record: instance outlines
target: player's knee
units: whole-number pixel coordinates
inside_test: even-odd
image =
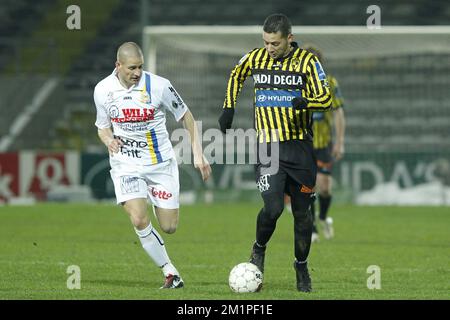
[[[129,215],[133,226],[139,230],[145,229],[150,223],[149,217],[144,213],[134,212],[129,212]]]
[[[133,217],[131,218],[133,226],[139,230],[142,230],[146,228],[149,224],[150,223],[148,218],[140,217]]]
[[[267,216],[269,218],[272,220],[276,220],[281,214],[284,208],[284,199],[279,199],[281,200],[266,201],[265,204],[264,208],[264,212]]]
[[[171,234],[175,233],[175,232],[177,229],[177,227],[175,226],[161,226],[161,228],[164,233]]]
[[[322,197],[327,198],[331,196],[331,190],[327,189],[324,189],[318,194]]]
[[[302,194],[299,196],[295,197],[292,201],[292,210],[294,217],[294,218],[305,219],[312,219],[312,217],[310,209],[311,205],[313,205],[314,201],[314,194]]]
[[[172,234],[176,232],[178,223],[176,222],[178,221],[168,221],[170,222],[166,222],[160,223],[161,230],[165,233],[170,234]]]

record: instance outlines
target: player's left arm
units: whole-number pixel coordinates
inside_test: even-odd
[[[187,130],[189,132],[193,154],[194,162],[194,167],[198,169],[200,172],[204,181],[208,179],[211,174],[211,168],[209,163],[203,154],[201,140],[199,136],[198,128],[196,124],[195,120],[191,112],[187,110],[182,118],[183,125]]]
[[[307,79],[306,84],[306,93],[304,97],[298,97],[293,99],[293,107],[298,110],[303,109],[307,109],[313,111],[325,111],[330,108],[332,100],[331,94],[326,75],[318,59],[315,55],[311,54],[306,65],[306,75]]]
[[[167,84],[164,88],[161,99],[166,108],[174,115],[177,122],[182,121],[183,125],[189,133],[191,142],[191,146],[193,153],[194,163],[194,167],[200,171],[203,180],[206,181],[209,177],[211,173],[211,168],[209,163],[203,154],[202,146],[197,125],[193,116],[189,109],[171,83],[167,81]]]

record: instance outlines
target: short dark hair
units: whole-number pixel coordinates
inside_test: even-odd
[[[263,31],[267,33],[274,33],[281,32],[282,36],[286,37],[290,34],[292,33],[292,27],[291,23],[289,19],[286,15],[278,13],[277,14],[273,14],[268,16],[265,20],[263,27]]]

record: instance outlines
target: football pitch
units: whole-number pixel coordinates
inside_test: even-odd
[[[281,217],[267,250],[263,290],[257,293],[241,294],[232,293],[228,286],[228,273],[234,265],[248,260],[255,232],[255,219],[259,208],[258,204],[221,204],[182,206],[179,227],[175,234],[169,235],[162,233],[169,254],[185,280],[185,288],[176,290],[159,290],[163,280],[160,270],[155,267],[143,250],[126,214],[117,206],[104,204],[88,205],[60,204],[41,204],[28,207],[0,206],[0,299],[140,299],[163,300],[221,300],[244,299],[248,300],[309,299],[449,299],[450,288],[450,209],[442,207],[388,207],[332,206],[330,213],[333,217],[336,235],[334,239],[313,244],[309,259],[309,268],[313,283],[313,292],[309,294],[297,292],[293,266],[293,217],[286,210]],[[72,270],[70,266],[79,266],[81,289],[68,289],[67,284]],[[368,278],[373,277],[372,268],[378,268],[381,289],[368,289]]]

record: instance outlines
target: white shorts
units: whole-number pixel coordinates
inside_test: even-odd
[[[120,164],[111,169],[110,172],[114,185],[117,202],[119,204],[131,199],[142,198],[146,199],[156,207],[168,209],[175,209],[179,208],[179,174],[176,159],[173,158],[163,162],[153,165],[130,165]]]

